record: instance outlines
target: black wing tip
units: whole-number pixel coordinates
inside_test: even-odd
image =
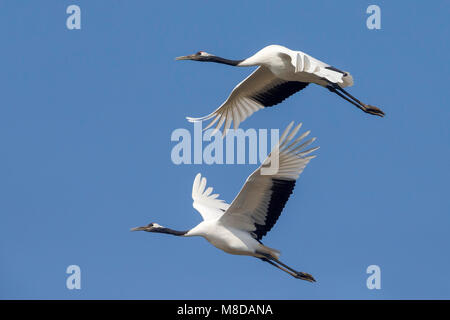
[[[272,181],[273,184],[271,188],[272,193],[267,211],[266,220],[264,225],[255,224],[256,229],[253,233],[256,235],[256,239],[260,240],[270,231],[277,221],[295,187],[296,180],[292,179],[279,179],[273,178]]]

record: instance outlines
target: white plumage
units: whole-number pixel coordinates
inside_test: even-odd
[[[199,174],[195,177],[192,190],[193,206],[201,215],[204,220],[195,227],[186,231],[178,231],[166,228],[152,222],[148,226],[131,229],[153,232],[167,233],[185,237],[198,236],[203,237],[216,247],[230,254],[254,256],[270,263],[297,278],[314,282],[314,277],[306,273],[298,272],[279,261],[280,252],[262,244],[261,239],[274,226],[295,186],[295,182],[305,167],[314,156],[308,155],[319,148],[304,149],[316,139],[315,137],[303,142],[309,131],[295,138],[302,124],[298,124],[294,129],[292,121],[281,136],[279,142],[260,167],[249,176],[241,190],[231,204],[219,199],[219,194],[213,194],[213,187],[207,187],[207,180]],[[272,172],[264,170],[271,164],[278,164]]]
[[[202,178],[201,174],[197,174],[194,181],[192,190],[193,206],[201,215],[204,221],[210,220],[219,218],[223,213],[226,209],[230,206],[222,200],[216,199],[220,194],[211,194],[214,188],[208,187],[205,191],[206,183],[206,178]]]
[[[220,130],[223,125],[224,135],[227,129],[231,128],[232,123],[235,130],[239,127],[240,123],[257,111],[264,108],[273,106],[281,102],[293,94],[303,89],[311,82],[329,89],[367,113],[381,116],[385,115],[380,109],[363,103],[348,93],[343,88],[353,85],[353,79],[349,72],[339,70],[301,51],[294,51],[279,45],[271,45],[262,49],[252,56],[243,60],[229,60],[201,51],[193,55],[178,57],[177,60],[190,60],[221,63],[239,67],[250,66],[259,66],[256,70],[236,86],[223,104],[213,112],[206,116],[198,118],[187,117],[192,122],[211,120],[205,129],[215,126],[215,131]]]

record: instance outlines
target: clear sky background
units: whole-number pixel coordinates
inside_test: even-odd
[[[450,298],[450,205],[449,188],[450,140],[449,69],[450,6],[448,1],[419,2],[391,1],[226,1],[5,1],[0,1],[0,216],[0,298],[117,299],[367,299]],[[230,203],[256,165],[174,165],[171,161],[171,133],[178,128],[193,129],[184,116],[203,116],[219,106],[234,86],[253,70],[222,65],[174,61],[174,57],[202,50],[232,59],[244,59],[268,44],[279,44],[307,53],[334,66],[351,72],[356,84],[348,91],[387,112],[384,118],[367,115],[325,89],[313,85],[278,106],[258,112],[241,124],[242,128],[283,128],[292,120],[300,122],[316,136],[320,150],[300,178],[294,192],[276,226],[263,240],[266,245],[282,250],[282,262],[314,275],[318,282],[313,284],[295,279],[256,258],[227,255],[200,238],[180,238],[163,235],[129,232],[129,228],[153,222],[184,231],[202,221],[200,215],[192,208],[191,187],[196,173],[202,172],[221,197]],[[66,29],[66,8],[73,3],[81,7],[82,30]],[[375,264],[381,267],[381,291],[366,288],[366,267]],[[66,289],[67,265],[80,265],[82,290]],[[381,6],[381,30],[368,30],[366,8],[372,3]]]

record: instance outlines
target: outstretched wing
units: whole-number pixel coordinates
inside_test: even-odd
[[[319,148],[304,149],[316,139],[312,138],[305,142],[301,142],[310,132],[308,131],[294,139],[302,124],[298,125],[290,132],[293,125],[293,121],[286,129],[282,135],[278,144],[260,167],[253,173],[248,178],[240,192],[220,219],[220,221],[226,225],[251,232],[255,239],[260,240],[274,226],[284,207],[294,189],[295,183],[301,173],[310,160],[316,156],[307,156],[312,152]],[[276,170],[271,170],[268,166],[269,164],[273,165],[277,163]]]
[[[220,217],[225,211],[229,206],[229,205],[222,200],[218,199],[219,194],[211,194],[214,188],[210,187],[206,188],[206,183],[207,181],[205,177],[202,178],[201,174],[199,172],[194,179],[192,191],[193,206],[201,215],[204,220],[216,219]]]
[[[224,125],[223,133],[230,128],[233,121],[234,130],[238,128],[240,123],[257,111],[265,107],[271,107],[281,102],[290,96],[306,87],[309,83],[303,82],[282,80],[274,75],[267,67],[260,66],[251,74],[234,88],[227,100],[217,109],[213,113],[201,118],[186,118],[191,122],[203,121],[212,119],[205,129],[205,130],[216,124],[214,133]]]

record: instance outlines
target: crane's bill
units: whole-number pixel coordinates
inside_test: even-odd
[[[318,149],[318,147],[307,149],[305,148],[315,141],[315,137],[303,142],[308,135],[309,131],[295,138],[302,124],[300,124],[294,127],[292,122],[282,134],[277,145],[264,162],[257,170],[250,175],[239,193],[226,211],[220,219],[226,225],[239,227],[237,228],[251,232],[255,239],[259,240],[270,231],[276,222],[294,189],[296,181],[303,170],[309,162],[315,155],[308,155]],[[264,174],[264,166],[273,162],[275,157],[277,162],[277,169],[270,174]]]

